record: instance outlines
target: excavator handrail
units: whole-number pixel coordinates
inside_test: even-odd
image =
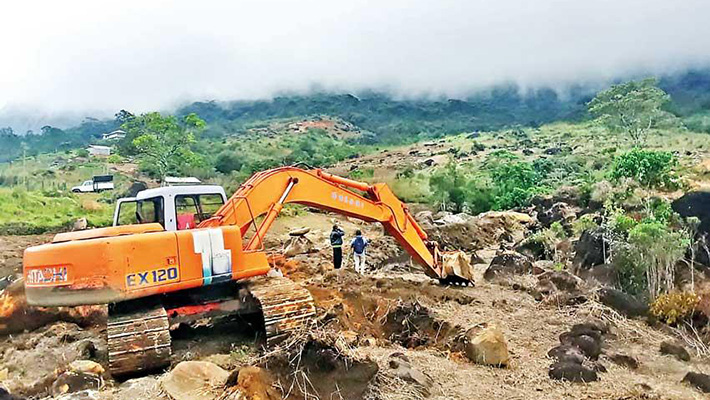
[[[245,250],[255,250],[259,245],[263,246],[263,238],[285,203],[297,203],[338,213],[372,222],[380,222],[388,233],[395,237],[414,259],[426,267],[425,272],[430,276],[436,278],[445,278],[437,243],[429,241],[427,235],[414,219],[407,206],[397,198],[385,183],[371,184],[333,175],[319,169],[306,170],[291,166],[276,168],[256,173],[240,186],[231,198],[215,213],[213,217],[202,222],[199,228],[229,225],[238,225],[243,236],[250,225],[257,226],[256,219],[263,215],[264,219],[256,229],[255,237],[245,244]],[[365,196],[355,192],[353,189],[364,192]]]

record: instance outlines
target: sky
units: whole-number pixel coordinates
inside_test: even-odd
[[[287,1],[258,0],[200,1],[126,0],[110,2],[92,0],[36,1],[3,1],[0,7],[0,41],[3,57],[0,67],[0,117],[21,109],[50,114],[113,113],[121,108],[137,112],[168,109],[186,101],[207,100],[261,99],[284,93],[304,93],[314,89],[349,93],[367,89],[382,90],[404,97],[431,96],[462,97],[497,83],[516,82],[523,88],[546,86],[561,88],[571,83],[604,82],[625,74],[661,73],[710,64],[710,0],[338,0],[309,0]]]

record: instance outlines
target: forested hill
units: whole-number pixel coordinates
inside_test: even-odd
[[[242,130],[245,125],[258,121],[276,118],[286,118],[309,115],[327,115],[339,117],[371,132],[371,140],[379,142],[399,142],[417,139],[417,135],[436,136],[475,130],[489,130],[512,125],[536,126],[551,121],[583,118],[586,103],[594,93],[576,90],[564,99],[551,89],[540,89],[524,93],[517,86],[509,85],[498,87],[463,100],[445,99],[430,99],[400,100],[381,93],[347,94],[314,94],[306,96],[286,96],[267,101],[238,101],[225,103],[209,102],[196,102],[177,110],[180,115],[195,113],[207,121],[210,126],[207,134],[215,135]]]
[[[323,94],[281,96],[268,101],[195,102],[175,110],[178,115],[195,113],[208,122],[208,127],[204,135],[210,137],[238,134],[248,126],[268,119],[326,115],[339,117],[366,130],[363,140],[372,143],[397,143],[413,141],[423,137],[435,137],[448,134],[480,130],[488,130],[517,125],[534,126],[553,121],[564,120],[572,121],[587,118],[585,105],[595,94],[595,89],[579,86],[570,88],[562,95],[551,89],[522,90],[514,85],[502,85],[463,99],[397,99],[385,94],[373,92],[354,94]],[[0,124],[0,162],[16,159],[25,151],[29,155],[45,152],[75,148],[97,141],[101,134],[120,127],[120,121],[87,119],[80,124],[64,130],[49,126],[42,127],[41,132],[23,136]],[[683,118],[687,126],[693,130],[710,132],[710,68],[661,77],[658,85],[672,96],[670,110]]]

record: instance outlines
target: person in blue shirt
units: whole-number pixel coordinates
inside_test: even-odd
[[[339,225],[334,225],[330,235],[330,242],[333,249],[333,261],[335,269],[340,269],[342,264],[342,249],[344,232],[337,226]]]
[[[352,248],[355,266],[355,271],[361,274],[365,272],[365,264],[366,254],[365,250],[369,243],[367,239],[362,236],[362,232],[358,229],[356,232],[356,237],[352,240],[351,245]]]

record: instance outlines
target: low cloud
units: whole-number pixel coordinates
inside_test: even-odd
[[[53,113],[78,112],[112,113],[122,108],[138,111],[171,108],[181,101],[212,99],[222,100],[266,98],[283,92],[306,92],[314,88],[337,91],[386,90],[401,96],[463,96],[497,83],[514,82],[524,88],[542,86],[561,88],[571,83],[601,83],[622,75],[670,72],[691,66],[704,66],[710,62],[710,3],[706,0],[598,0],[594,1],[550,0],[488,0],[296,1],[126,1],[111,3],[86,0],[67,2],[37,1],[7,2],[0,7],[3,19],[0,29],[4,58],[0,66],[0,109],[34,108]]]

